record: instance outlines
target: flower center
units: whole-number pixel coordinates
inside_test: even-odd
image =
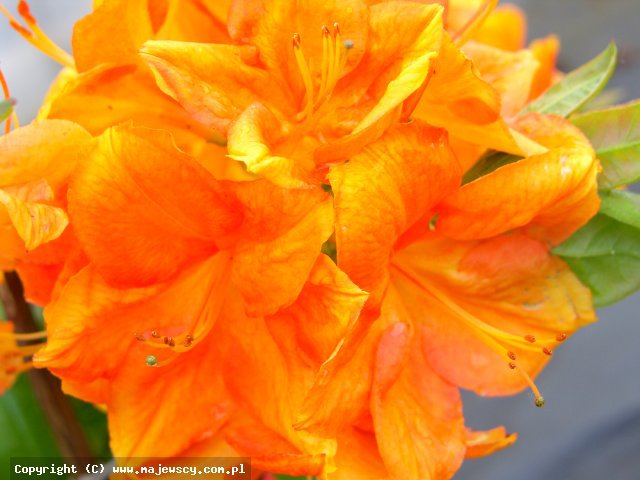
[[[549,356],[553,354],[553,348],[565,340],[568,335],[560,332],[553,337],[543,338],[537,338],[532,334],[518,335],[507,332],[485,322],[478,318],[450,299],[448,295],[431,284],[419,278],[403,266],[394,265],[398,271],[411,281],[418,285],[472,329],[485,344],[503,358],[508,367],[520,374],[532,391],[535,397],[535,405],[542,408],[545,403],[544,397],[530,376],[517,362],[517,356],[513,349],[535,352]]]
[[[309,65],[303,52],[301,36],[295,32],[292,37],[292,43],[295,59],[302,78],[305,90],[305,100],[304,105],[297,117],[297,121],[303,121],[310,117],[328,101],[340,77],[346,63],[347,51],[353,47],[353,42],[349,40],[342,42],[339,24],[335,21],[332,32],[325,24],[321,28],[322,40],[322,58],[319,83],[314,81]]]

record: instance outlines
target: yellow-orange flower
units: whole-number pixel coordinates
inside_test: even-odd
[[[548,251],[592,217],[599,207],[596,186],[597,161],[589,144],[577,129],[559,117],[530,115],[518,121],[517,127],[550,150],[499,169],[458,189],[462,171],[446,143],[444,133],[416,122],[400,127],[405,133],[388,132],[381,140],[333,171],[330,176],[335,196],[336,226],[339,266],[362,288],[372,294],[360,321],[362,328],[354,328],[340,349],[322,368],[318,377],[333,380],[316,383],[307,399],[298,427],[336,434],[346,425],[363,425],[377,444],[383,466],[377,475],[393,478],[449,478],[458,467],[468,447],[475,456],[513,442],[501,432],[466,434],[456,385],[484,395],[505,395],[530,387],[541,405],[544,401],[532,378],[542,369],[556,345],[581,326],[594,320],[590,294],[563,262]],[[366,175],[373,169],[382,173],[374,179]],[[413,141],[407,145],[407,131],[412,131]]]
[[[347,307],[326,305],[324,314],[333,316],[330,324],[345,325],[356,315],[366,296],[345,278],[330,261],[318,260],[321,245],[331,233],[333,217],[330,197],[320,189],[284,190],[264,180],[236,183],[217,180],[192,158],[176,149],[170,136],[155,130],[129,127],[107,129],[76,173],[69,194],[70,220],[90,263],[66,283],[56,300],[44,310],[50,339],[36,358],[37,364],[51,369],[63,379],[65,390],[91,401],[105,404],[110,413],[111,446],[116,456],[178,455],[204,441],[220,442],[219,428],[230,421],[238,405],[223,383],[224,360],[229,356],[236,330],[258,328],[263,316],[272,315],[295,302],[307,282],[320,282],[319,292],[347,301]],[[166,437],[166,425],[184,425]],[[191,401],[183,402],[185,393],[198,391]]]
[[[364,1],[299,3],[279,0],[233,2],[229,15],[229,31],[236,44],[230,45],[158,41],[146,42],[141,51],[143,59],[153,68],[159,86],[182,104],[194,119],[227,135],[230,157],[245,163],[248,171],[265,177],[283,186],[300,186],[319,183],[326,173],[326,164],[346,159],[364,145],[376,139],[398,118],[403,101],[418,89],[427,77],[430,61],[438,52],[442,34],[442,8],[438,5],[426,5],[410,2],[383,2],[368,6]]]

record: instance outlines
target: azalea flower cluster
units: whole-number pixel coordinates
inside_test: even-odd
[[[492,1],[238,0],[94,0],[94,11],[73,27],[73,57],[55,45],[43,32],[22,0],[19,19],[5,12],[18,33],[65,66],[49,92],[36,121],[0,137],[1,267],[19,272],[29,300],[45,307],[47,343],[26,347],[5,323],[0,334],[4,389],[35,351],[34,364],[61,377],[66,392],[107,408],[112,451],[116,457],[251,456],[254,470],[337,479],[436,479],[452,477],[465,458],[486,455],[516,441],[501,427],[482,433],[465,428],[459,387],[484,395],[506,395],[530,388],[539,407],[545,402],[533,381],[560,342],[595,318],[590,291],[553,251],[598,212],[597,158],[584,133],[560,115],[524,111],[561,76],[554,67],[559,43],[553,36],[525,46],[525,19],[518,9]],[[491,150],[520,159],[472,178],[474,165]]]

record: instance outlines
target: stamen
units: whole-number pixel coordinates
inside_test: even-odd
[[[292,38],[292,43],[294,50],[294,55],[305,86],[306,99],[304,108],[298,115],[297,120],[302,121],[311,117],[314,111],[320,109],[331,96],[335,87],[346,64],[346,52],[353,47],[353,41],[348,40],[342,43],[339,25],[336,21],[333,25],[333,32],[325,25],[321,26],[322,42],[322,56],[319,85],[316,92],[314,85],[314,79],[302,51],[300,35],[295,33]]]
[[[17,341],[41,340],[45,339],[47,335],[46,331],[39,331],[31,333],[16,333],[9,331],[0,331],[0,338],[11,338]]]
[[[54,42],[41,30],[36,20],[31,13],[28,5],[25,0],[20,0],[18,7],[18,12],[25,22],[27,26],[21,25],[19,21],[0,3],[0,12],[8,19],[11,26],[26,40],[35,47],[63,65],[68,67],[75,68],[75,63],[73,57]]]
[[[508,365],[510,369],[518,371],[535,395],[535,404],[540,407],[544,405],[544,398],[527,372],[519,367],[516,362],[517,358],[516,353],[504,346],[512,346],[523,350],[547,354],[552,356],[552,350],[547,346],[540,348],[533,345],[537,339],[532,335],[517,336],[503,331],[486,323],[473,315],[454,302],[444,293],[422,278],[415,275],[409,270],[395,265],[393,266],[408,279],[419,286],[469,325],[483,341],[487,346],[500,355],[506,356],[509,360]],[[554,338],[559,341],[566,339],[566,334],[559,334]],[[545,339],[545,343],[552,343],[553,339]]]
[[[27,333],[17,333],[13,332],[13,325],[9,322],[0,322],[0,374],[13,375],[23,372],[32,368],[32,364],[31,357],[43,347],[43,343],[46,338],[46,332],[42,331]],[[38,343],[30,343],[26,345],[20,345],[19,342],[34,342]]]
[[[545,403],[544,398],[541,394],[539,390],[531,378],[526,371],[520,368],[516,365],[515,370],[521,374],[525,381],[531,389],[535,397],[535,405],[538,407],[543,407]],[[509,366],[511,367],[511,363]]]
[[[300,115],[300,120],[307,118],[311,114],[313,107],[313,83],[309,67],[302,52],[300,35],[298,33],[294,33],[292,40],[295,58],[304,83],[306,98],[305,107]]]

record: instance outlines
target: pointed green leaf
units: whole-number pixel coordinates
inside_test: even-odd
[[[5,119],[9,117],[13,110],[13,102],[10,100],[1,100],[0,103],[0,122],[4,121]]]
[[[540,97],[529,104],[523,112],[536,112],[550,114],[556,114],[566,117],[581,107],[600,92],[604,87],[614,71],[617,57],[617,50],[615,44],[611,43],[605,50],[592,60],[568,74],[559,82],[548,90]]]
[[[565,242],[554,249],[554,253],[564,259],[573,271],[592,292],[595,306],[602,306],[614,303],[622,299],[640,289],[640,230],[626,223],[621,222],[600,212],[586,225]]]
[[[479,159],[463,176],[462,183],[464,185],[491,173],[501,167],[518,161],[522,159],[521,157],[506,153],[493,151],[490,151]]]
[[[594,111],[573,117],[571,121],[589,138],[602,164],[603,170],[599,177],[599,188],[604,189],[610,189],[640,180],[640,101],[635,101],[630,103],[598,111]]]
[[[601,200],[600,212],[618,221],[626,224],[640,230],[640,195],[631,192],[615,190],[608,192],[601,192],[600,196]]]

